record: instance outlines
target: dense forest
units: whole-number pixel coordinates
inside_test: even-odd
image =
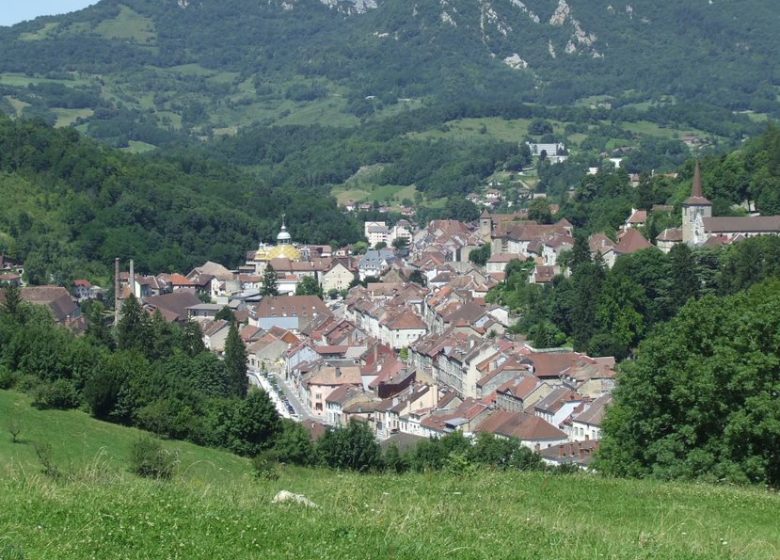
[[[107,270],[114,258],[135,259],[140,271],[185,271],[209,259],[235,267],[260,240],[272,240],[278,230],[282,213],[286,213],[291,232],[297,241],[341,244],[360,240],[362,233],[356,221],[344,218],[336,207],[335,201],[319,192],[315,197],[303,184],[296,189],[274,188],[229,166],[190,155],[167,158],[131,155],[101,146],[70,129],[53,129],[37,121],[12,121],[0,116],[0,185],[5,203],[0,207],[0,251],[25,261],[28,278],[32,283],[69,282],[77,275],[107,276]]]

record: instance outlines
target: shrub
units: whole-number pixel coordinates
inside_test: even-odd
[[[255,477],[260,480],[272,481],[279,479],[279,466],[272,452],[264,452],[255,456],[252,461]]]
[[[4,366],[0,365],[0,389],[4,390],[11,389],[15,386],[18,380],[18,376],[13,372]]]
[[[33,406],[40,409],[59,409],[64,410],[78,407],[80,403],[78,392],[71,381],[66,379],[59,379],[52,382],[44,383],[37,386],[33,391]]]
[[[22,430],[21,425],[17,418],[11,418],[8,425],[8,430],[11,437],[12,443],[19,443],[19,436]]]
[[[301,424],[290,420],[284,419],[282,422],[282,430],[275,440],[273,451],[278,461],[284,463],[305,466],[311,465],[314,461],[315,456],[314,447],[309,434]]]
[[[178,460],[177,454],[167,450],[163,447],[160,441],[148,436],[143,436],[132,445],[130,458],[131,466],[131,472],[143,477],[167,480],[171,479],[174,475]]]
[[[33,375],[29,374],[25,374],[18,377],[16,383],[16,389],[20,391],[28,394],[32,394],[41,384],[41,380],[37,377]]]
[[[359,471],[373,471],[382,467],[382,461],[381,450],[371,430],[365,423],[358,421],[353,421],[344,429],[329,430],[319,441],[317,447],[317,453],[322,463],[329,467],[336,469],[343,469]]]
[[[52,446],[47,443],[35,443],[34,448],[37,457],[41,465],[43,474],[52,478],[58,479],[63,475],[54,461]]]

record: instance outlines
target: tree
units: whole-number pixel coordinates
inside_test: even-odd
[[[247,355],[244,343],[240,336],[236,323],[231,324],[225,344],[225,354],[224,361],[231,394],[240,397],[246,397],[249,386],[247,364]]]
[[[427,279],[420,269],[416,269],[409,275],[409,281],[424,287],[427,285]]]
[[[130,294],[121,305],[121,317],[117,326],[117,347],[121,350],[136,350],[143,353],[149,348],[150,338],[147,316],[138,301],[133,294]]]
[[[188,356],[193,357],[205,352],[207,352],[203,340],[203,335],[199,324],[195,321],[189,320],[179,332],[179,340],[176,346]]]
[[[269,263],[266,268],[263,275],[263,286],[261,292],[262,295],[267,296],[274,296],[278,295],[278,291],[277,276],[275,271],[271,264]]]
[[[398,250],[400,250],[404,249],[408,246],[409,240],[405,237],[397,237],[393,240],[392,245],[392,247]]]
[[[307,466],[313,463],[315,458],[314,447],[309,434],[301,424],[287,419],[282,419],[282,429],[275,441],[273,451],[274,455],[279,462],[303,466]]]
[[[487,243],[476,249],[472,250],[469,254],[469,261],[479,266],[485,266],[490,258],[491,254],[491,244]]]
[[[352,254],[357,255],[365,254],[369,247],[368,243],[365,241],[358,241],[352,245]]]
[[[447,199],[444,211],[445,216],[451,219],[458,220],[464,222],[475,222],[479,217],[479,210],[475,204],[465,198],[459,197],[452,197]]]
[[[111,333],[105,312],[105,307],[100,301],[92,301],[84,305],[87,324],[85,335],[99,345],[112,349],[115,345],[115,341]]]
[[[578,268],[582,265],[592,262],[591,253],[587,235],[583,231],[578,231],[574,237],[574,245],[572,251],[570,266],[570,269],[573,275]]]
[[[305,276],[296,286],[295,295],[314,295],[322,298],[322,290],[320,284],[314,276]]]
[[[385,450],[383,458],[383,462],[386,470],[400,474],[401,474],[409,470],[410,465],[408,457],[401,453],[398,447],[395,443],[391,443]]]
[[[222,320],[226,321],[231,322],[235,321],[235,315],[232,310],[229,306],[225,305],[215,316],[214,320]]]
[[[780,330],[780,281],[775,280],[754,287],[746,293],[728,297],[707,296],[689,301],[675,318],[641,344],[635,361],[623,363],[619,384],[603,425],[604,433],[598,461],[598,470],[620,476],[720,480],[780,485],[780,464],[777,460],[777,451],[780,447],[780,408],[777,404],[777,381],[780,369],[777,357],[777,334]]]
[[[282,429],[282,425],[273,403],[265,392],[259,389],[254,389],[236,406],[232,417],[229,421],[230,448],[237,453],[247,456],[254,456],[261,452],[272,448],[278,435]]]
[[[700,284],[696,261],[692,251],[686,243],[679,243],[673,247],[669,253],[670,265],[670,273],[669,296],[670,303],[673,309],[678,309],[687,303],[689,299],[698,297],[700,289]]]
[[[148,371],[144,360],[137,352],[118,351],[117,352],[103,356],[89,378],[85,382],[83,394],[93,416],[100,419],[108,419],[112,417],[121,417],[128,418],[132,412],[128,409],[133,405],[125,401],[125,411],[119,412],[120,398],[132,376],[144,374]]]
[[[337,429],[328,431],[319,441],[317,447],[317,454],[323,464],[332,468],[359,471],[364,472],[379,469],[382,465],[381,449],[369,427],[361,421],[351,421],[347,428]]]
[[[576,295],[571,321],[574,346],[576,350],[581,351],[586,350],[590,339],[598,329],[597,317],[598,303],[605,277],[605,271],[601,262],[581,264],[572,275],[572,281]]]
[[[379,250],[387,248],[387,243],[383,241],[377,242],[374,248],[377,250]]]
[[[21,291],[18,286],[14,284],[11,284],[4,288],[5,301],[0,309],[11,317],[16,321],[20,321],[23,303],[21,296]]]
[[[551,224],[553,220],[552,212],[546,198],[535,198],[530,204],[528,210],[528,218],[542,224]]]

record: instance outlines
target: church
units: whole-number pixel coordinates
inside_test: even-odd
[[[696,162],[691,195],[682,204],[682,227],[664,230],[656,239],[658,247],[667,252],[676,244],[682,242],[692,247],[728,245],[757,235],[780,235],[780,216],[712,217],[712,204],[703,194],[700,164]]]

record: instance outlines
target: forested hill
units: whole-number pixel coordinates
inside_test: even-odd
[[[101,136],[100,123],[108,119],[136,119],[136,125],[158,130],[155,145],[173,131],[183,129],[207,133],[240,124],[283,120],[301,110],[301,104],[312,108],[304,119],[325,115],[343,125],[381,110],[391,113],[417,103],[480,103],[492,106],[530,102],[548,105],[608,103],[612,106],[696,101],[735,111],[777,112],[780,63],[775,55],[780,49],[780,15],[773,0],[635,0],[627,4],[606,0],[377,0],[103,0],[94,6],[66,16],[42,18],[0,30],[0,103],[6,111],[46,114],[51,108],[71,109],[70,118],[93,122],[95,136]]]
[[[209,259],[235,267],[259,240],[272,240],[278,230],[282,213],[286,211],[293,238],[306,242],[356,242],[362,233],[354,221],[339,214],[334,199],[320,194],[315,197],[304,186],[295,190],[269,187],[230,167],[194,157],[160,158],[127,154],[99,145],[70,129],[55,130],[37,121],[14,122],[0,115],[0,252],[24,260],[31,283],[68,283],[75,275],[96,278],[106,275],[114,258],[135,258],[141,271],[184,271]]]

